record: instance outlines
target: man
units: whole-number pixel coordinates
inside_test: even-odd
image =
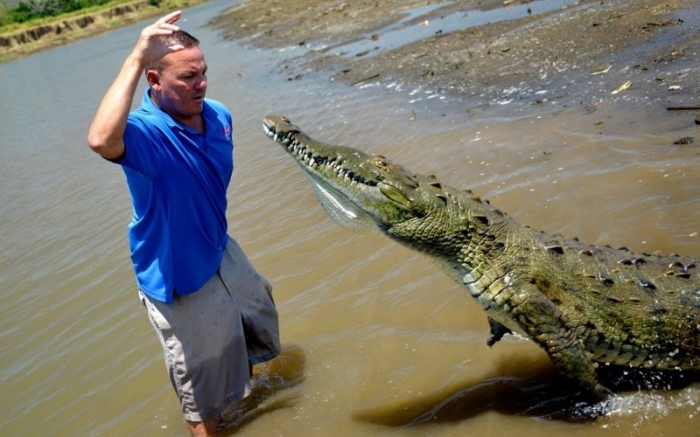
[[[205,98],[207,66],[197,40],[173,24],[180,18],[181,12],[176,10],[143,30],[137,43],[101,102],[89,130],[88,145],[106,159],[121,165],[125,173],[133,204],[133,219],[128,229],[131,256],[139,288],[139,294],[163,346],[165,360],[172,384],[179,397],[187,425],[193,436],[215,434],[223,409],[249,394],[252,365],[275,358],[280,352],[278,321],[269,283],[257,273],[237,244],[227,233],[226,192],[233,169],[232,116],[221,103]],[[149,86],[137,111],[129,113],[140,76],[144,70]]]

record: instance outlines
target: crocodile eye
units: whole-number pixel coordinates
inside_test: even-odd
[[[387,167],[387,162],[384,157],[379,156],[375,158],[374,158],[372,162],[375,167],[382,169],[386,169]]]

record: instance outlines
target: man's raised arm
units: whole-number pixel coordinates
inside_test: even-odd
[[[181,17],[181,11],[175,11],[163,17],[143,30],[135,47],[124,63],[119,73],[101,101],[90,127],[87,139],[88,144],[92,150],[108,159],[116,159],[124,153],[124,143],[123,138],[128,116],[139,79],[146,66],[150,63],[158,60],[167,54],[182,49],[180,45],[167,46],[161,36],[169,35],[179,28],[173,24]]]

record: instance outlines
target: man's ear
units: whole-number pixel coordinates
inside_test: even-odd
[[[151,88],[157,87],[159,85],[160,81],[160,76],[157,70],[153,69],[149,69],[146,73],[146,78]]]

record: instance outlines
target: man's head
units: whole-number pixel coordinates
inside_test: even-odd
[[[151,89],[151,97],[158,106],[175,118],[181,121],[185,121],[201,113],[207,85],[206,74],[207,66],[202,52],[199,46],[199,41],[185,31],[179,30],[163,38],[168,46],[181,45],[182,49],[169,53],[159,60],[147,65],[145,73]]]

